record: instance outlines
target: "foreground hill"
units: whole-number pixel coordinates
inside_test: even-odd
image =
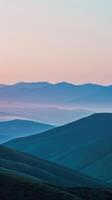
[[[37,133],[40,133],[48,130],[52,128],[53,128],[53,126],[45,124],[43,124],[36,122],[24,120],[17,120],[19,119],[15,120],[7,121],[0,122],[0,143],[2,143],[15,138],[22,137],[30,135]]]
[[[100,183],[100,182],[82,174],[78,172],[65,167],[60,166],[51,162],[46,161],[30,155],[6,148],[2,146],[0,146],[0,168],[1,168],[13,171],[14,172],[17,174],[23,174],[29,177],[35,178],[36,180],[40,180],[40,181],[49,183],[49,184],[66,187],[84,187],[99,188],[105,187],[105,184]]]
[[[89,199],[92,200],[111,200],[112,196],[112,192],[111,190],[101,189],[93,188],[95,189],[87,188],[74,188],[70,189],[64,188],[57,188],[48,184],[44,182],[44,183],[38,180],[36,180],[30,177],[30,178],[27,177],[23,175],[19,175],[7,170],[1,169],[0,170],[0,199],[5,200],[37,200],[37,199],[41,200],[45,199],[46,200],[85,200]]]
[[[111,200],[112,196],[112,191],[111,186],[100,183],[94,179],[88,177],[80,173],[64,167],[40,159],[24,153],[22,153],[0,146],[0,199],[5,200],[33,200],[44,200],[42,199],[49,200],[87,200],[87,198],[93,200]]]
[[[82,119],[70,124],[60,127],[54,129],[41,134],[42,135],[35,135],[19,139],[14,140],[7,143],[5,145],[21,151],[29,153],[33,155],[38,156],[44,159],[49,160],[54,162],[71,168],[85,173],[86,174],[95,178],[99,178],[100,180],[108,182],[112,182],[112,172],[111,168],[112,164],[112,114],[104,113],[106,114],[94,114],[89,117]]]
[[[0,172],[0,199],[5,200],[37,200],[37,199],[41,200],[45,199],[46,200],[69,200],[82,200],[80,199],[74,195],[60,189],[58,189],[46,184],[39,181],[36,181],[32,179],[28,179],[27,177],[20,175],[16,175],[12,173],[9,171],[1,169]]]

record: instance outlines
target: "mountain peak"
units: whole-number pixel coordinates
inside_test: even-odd
[[[11,86],[21,87],[19,88],[23,87],[22,88],[24,87],[25,88],[39,88],[49,86],[52,84],[48,82],[19,82],[14,85]]]
[[[71,86],[75,87],[75,85],[71,83],[65,82],[59,82],[53,85],[56,86],[67,87],[71,87]]]

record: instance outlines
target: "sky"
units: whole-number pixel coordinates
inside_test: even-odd
[[[11,83],[21,81],[46,81],[55,82],[66,81],[79,84],[82,83],[89,82],[105,84],[112,84],[112,0],[39,0],[0,0],[0,83]]]

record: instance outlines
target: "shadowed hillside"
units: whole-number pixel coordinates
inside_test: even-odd
[[[45,199],[46,200],[69,200],[81,200],[81,199],[72,194],[69,193],[60,189],[58,189],[46,184],[39,181],[36,181],[32,179],[29,179],[21,175],[15,175],[8,171],[4,170],[0,170],[0,199],[5,200],[37,200],[37,199],[41,200]]]
[[[37,200],[37,199],[41,200],[45,199],[46,200],[90,200],[111,200],[112,198],[112,191],[110,190],[102,189],[80,188],[74,188],[70,189],[64,188],[59,188],[52,186],[48,184],[32,178],[29,178],[25,176],[16,174],[6,170],[0,169],[0,199],[5,200]]]
[[[78,186],[87,187],[105,187],[106,185],[101,183],[98,181],[82,174],[78,172],[65,167],[60,166],[56,164],[40,159],[36,157],[13,150],[0,146],[0,167],[3,168],[19,173],[26,174],[27,176],[31,176],[44,182],[59,186],[74,187],[80,187]]]
[[[56,199],[63,200],[111,200],[112,194],[111,186],[103,184],[78,172],[72,170],[52,163],[47,161],[42,160],[38,158],[22,153],[0,146],[0,199],[5,200],[33,200],[37,200],[37,199],[41,200],[45,199],[46,200],[58,200]]]
[[[112,172],[111,168],[112,164],[112,136],[112,114],[106,114],[94,114],[89,117],[82,119],[70,124],[60,127],[54,129],[46,132],[40,135],[36,135],[24,138],[11,141],[5,145],[31,154],[54,162],[80,171],[85,173],[88,175],[106,182],[111,182],[112,178]]]

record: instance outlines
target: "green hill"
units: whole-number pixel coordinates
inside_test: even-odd
[[[52,161],[61,165],[66,166],[84,173],[95,178],[98,178],[103,181],[111,182],[112,178],[112,169],[111,171],[112,165],[112,114],[104,113],[100,114],[95,114],[88,117],[69,124],[61,127],[56,128],[46,132],[39,135],[35,135],[11,141],[5,144],[6,146],[23,151],[42,158],[48,160]]]
[[[55,187],[39,180],[36,180],[30,177],[24,176],[26,175],[17,174],[11,171],[5,169],[1,169],[0,167],[0,199],[3,200],[44,200],[42,199],[49,200],[88,200],[111,200],[112,198],[112,190],[108,189],[90,188],[86,187],[82,188],[78,187],[74,188],[63,188]]]
[[[34,179],[29,179],[23,176],[19,176],[12,173],[6,170],[2,170],[1,168],[0,173],[0,199],[3,200],[41,200],[45,199],[46,200],[69,200],[82,200],[74,195],[62,190],[41,182],[33,180]]]
[[[98,181],[82,174],[78,172],[65,167],[63,167],[61,166],[48,161],[43,160],[33,156],[23,153],[1,146],[0,147],[0,168],[2,168],[13,171],[13,172],[18,173],[35,178],[35,179],[40,180],[43,182],[46,182],[51,184],[54,185],[66,187],[105,187],[106,185],[101,183]]]

